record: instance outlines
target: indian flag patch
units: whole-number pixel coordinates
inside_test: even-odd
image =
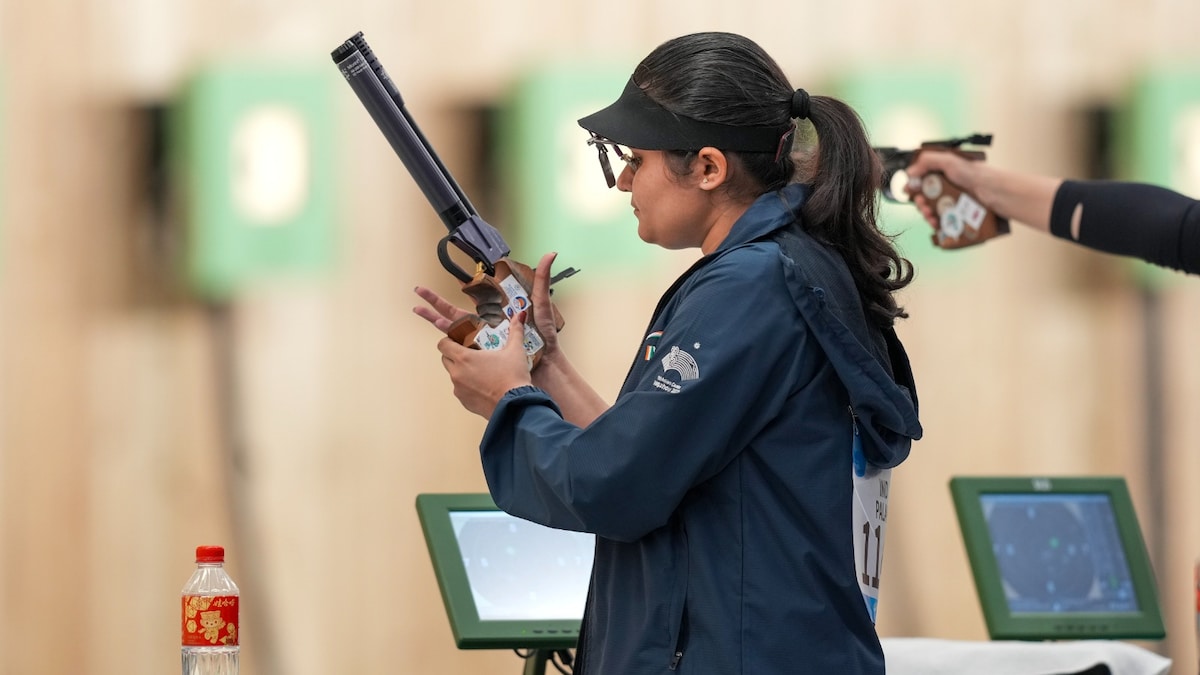
[[[650,361],[656,351],[657,345],[663,334],[663,330],[653,332],[645,337],[643,351],[643,357],[645,361]]]

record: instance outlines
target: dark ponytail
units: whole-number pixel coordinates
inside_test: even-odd
[[[815,131],[817,155],[806,173],[813,191],[802,208],[804,225],[808,234],[838,249],[847,263],[869,314],[879,326],[891,326],[896,318],[907,317],[907,313],[896,303],[893,294],[911,283],[914,272],[912,264],[900,255],[891,238],[879,230],[877,223],[878,190],[882,180],[882,170],[879,158],[871,147],[861,120],[855,111],[838,99],[814,95],[810,100],[810,120]]]
[[[725,152],[740,166],[727,187],[734,198],[754,198],[798,180],[812,184],[813,191],[802,210],[803,227],[811,236],[836,249],[846,261],[869,316],[878,326],[890,327],[898,317],[908,317],[892,295],[909,284],[913,277],[913,265],[899,254],[891,239],[878,229],[877,206],[882,170],[858,115],[848,105],[830,97],[798,95],[776,62],[754,42],[736,34],[713,32],[683,36],[660,45],[636,67],[632,80],[653,100],[671,112],[702,121],[745,126],[785,126],[801,106],[812,126],[801,120],[796,136],[815,131],[816,156],[802,156],[799,168],[791,153]],[[678,173],[686,173],[695,152],[670,152]]]

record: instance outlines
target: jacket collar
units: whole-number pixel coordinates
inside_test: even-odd
[[[728,234],[713,253],[718,254],[726,250],[766,236],[796,220],[800,208],[810,193],[810,186],[796,183],[786,186],[780,190],[766,193],[760,196],[735,223]]]

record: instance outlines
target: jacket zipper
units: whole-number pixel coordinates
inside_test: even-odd
[[[687,589],[685,584],[681,601],[674,638],[673,651],[668,666],[669,671],[676,671],[684,654],[683,648],[685,639],[684,635],[687,618]],[[680,531],[683,551],[688,552],[686,525],[681,521],[678,526]],[[684,579],[688,579],[688,570],[684,568],[683,573]]]

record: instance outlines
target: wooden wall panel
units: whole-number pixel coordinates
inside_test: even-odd
[[[413,507],[418,492],[484,491],[476,447],[484,422],[459,409],[436,357],[434,331],[410,313],[417,283],[457,293],[432,256],[441,226],[349,91],[338,91],[339,172],[338,263],[329,273],[297,282],[260,284],[221,309],[182,296],[167,275],[173,224],[149,207],[147,106],[166,103],[193,67],[217,58],[327,61],[330,48],[356,30],[365,30],[443,157],[472,195],[482,188],[477,109],[495,103],[528,63],[549,59],[612,58],[633,62],[660,41],[690,30],[734,30],[759,39],[795,79],[813,91],[844,68],[906,58],[955,60],[971,72],[972,120],[996,134],[995,163],[1050,173],[1082,171],[1080,109],[1123,93],[1123,82],[1143,63],[1167,58],[1200,63],[1200,6],[1184,0],[960,3],[932,0],[888,6],[861,0],[839,3],[609,2],[605,6],[526,0],[498,4],[463,1],[240,2],[44,0],[0,3],[0,177],[0,673],[152,673],[176,667],[177,600],[197,543],[224,542],[247,602],[243,674],[395,671],[437,673],[519,668],[510,652],[459,652],[453,646]],[[899,328],[916,366],[927,436],[898,471],[880,621],[882,634],[978,639],[985,636],[946,483],[962,473],[1117,473],[1128,477],[1145,527],[1153,536],[1171,637],[1158,647],[1184,665],[1196,662],[1190,571],[1200,552],[1196,475],[1200,475],[1200,365],[1190,336],[1200,333],[1200,281],[1182,277],[1163,293],[1166,469],[1147,466],[1141,298],[1117,261],[1022,229],[971,253],[953,272],[925,269],[903,298],[913,317]],[[627,280],[571,279],[559,297],[570,324],[564,340],[603,396],[613,397],[649,311],[689,255],[664,253],[647,276]],[[1145,522],[1158,503],[1165,509],[1163,524]],[[241,464],[229,465],[230,438],[236,439]]]

